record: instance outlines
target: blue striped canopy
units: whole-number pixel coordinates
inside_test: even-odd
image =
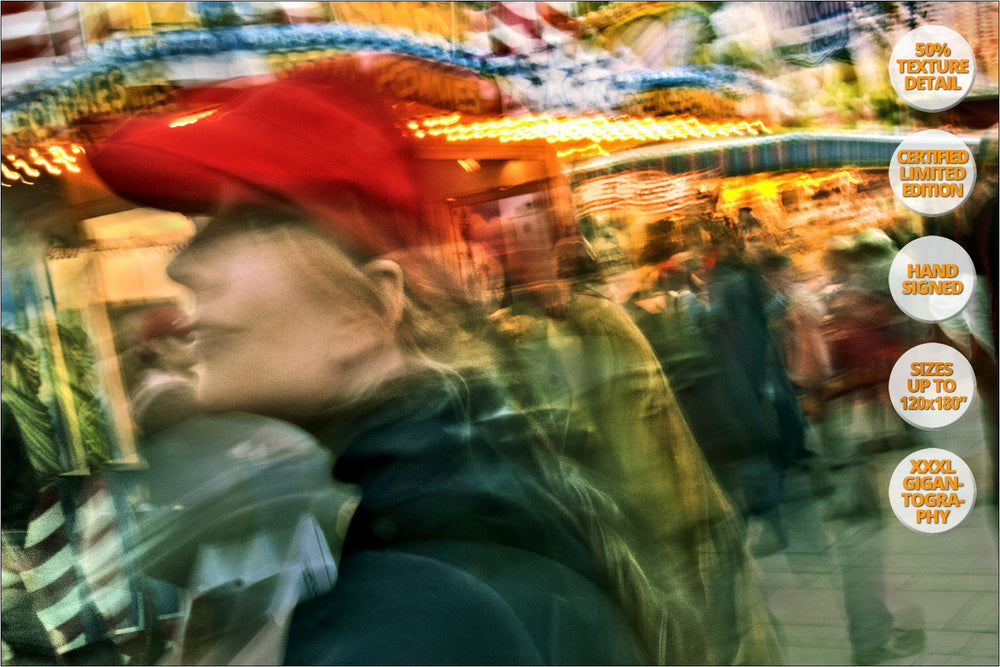
[[[909,135],[882,133],[825,133],[804,131],[710,142],[693,141],[642,147],[574,165],[570,169],[575,179],[582,180],[600,175],[640,169],[658,169],[666,173],[679,174],[700,171],[712,171],[722,176],[736,176],[797,169],[888,168],[894,150]],[[972,152],[977,152],[980,141],[979,136],[961,136]]]

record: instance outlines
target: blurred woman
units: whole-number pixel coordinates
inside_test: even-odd
[[[344,539],[338,579],[332,591],[299,606],[289,628],[285,661],[291,664],[542,664],[608,664],[705,660],[698,637],[671,635],[668,627],[687,612],[660,604],[613,525],[614,507],[554,455],[541,428],[512,405],[491,364],[487,333],[435,263],[416,250],[426,223],[412,157],[369,79],[307,73],[239,93],[201,122],[170,128],[171,118],[126,123],[93,157],[98,172],[121,194],[143,203],[214,216],[170,267],[169,274],[194,293],[192,329],[201,358],[197,397],[208,411],[250,411],[286,420],[307,429],[335,454],[334,477],[359,486],[362,495]],[[335,137],[316,150],[316,140],[332,133]]]

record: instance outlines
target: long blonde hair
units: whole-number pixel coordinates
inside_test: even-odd
[[[534,372],[525,366],[500,372],[505,343],[475,295],[468,292],[431,249],[410,247],[383,254],[397,262],[408,276],[418,276],[418,280],[405,282],[405,301],[396,333],[398,342],[414,369],[436,371],[453,396],[459,414],[471,414],[468,385],[474,381],[488,381],[510,398],[513,406],[526,417],[532,435],[518,451],[495,450],[514,462],[536,482],[537,486],[590,547],[604,574],[604,588],[616,599],[651,662],[696,664],[707,661],[701,632],[691,604],[651,585],[626,537],[630,529],[613,500],[591,481],[579,466],[560,454],[557,440],[563,436],[533,414],[537,405],[531,394],[532,381],[520,375]],[[301,273],[304,287],[316,298],[342,304],[345,298],[376,313],[385,309],[381,293],[362,269],[370,255],[346,249],[306,215],[271,211],[252,211],[242,214],[237,223],[259,231],[280,248]],[[360,403],[381,389],[373,385],[368,392],[351,398]]]

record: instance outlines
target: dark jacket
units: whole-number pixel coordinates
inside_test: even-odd
[[[766,301],[770,289],[757,270],[738,258],[722,258],[715,266],[709,275],[708,288],[711,317],[724,349],[732,353],[725,358],[734,373],[743,371],[746,382],[740,383],[753,394],[738,397],[760,407],[768,421],[771,433],[769,455],[780,470],[809,455],[805,449],[804,419],[769,328]]]
[[[37,474],[30,461],[21,429],[9,405],[3,401],[0,422],[2,433],[0,441],[2,484],[2,503],[0,503],[0,523],[5,531],[13,531],[7,535],[16,540],[18,546],[22,546],[23,534],[27,529],[31,512],[36,503],[40,486]]]
[[[350,442],[334,467],[337,479],[360,485],[362,499],[345,538],[338,580],[332,592],[299,606],[293,616],[285,659],[287,664],[635,664],[645,660],[631,629],[602,583],[602,571],[571,521],[529,466],[516,463],[538,445],[525,418],[507,407],[494,391],[481,384],[467,393],[449,392],[440,380],[411,383],[312,428],[319,438],[339,449]]]

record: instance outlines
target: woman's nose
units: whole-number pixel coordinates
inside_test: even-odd
[[[166,271],[169,278],[183,286],[193,289],[197,281],[198,270],[198,266],[193,257],[190,248],[185,248],[168,263]]]

